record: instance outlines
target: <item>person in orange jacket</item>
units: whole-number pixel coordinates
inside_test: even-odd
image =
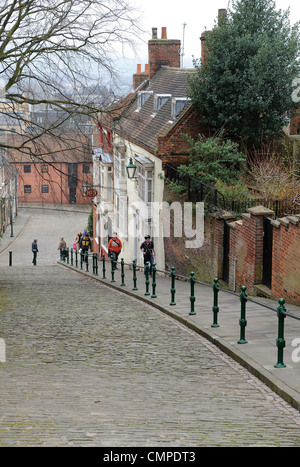
[[[122,248],[122,244],[121,240],[117,237],[117,233],[115,232],[114,232],[108,244],[108,248],[110,256],[113,257],[113,270],[117,269],[117,263],[118,257],[120,253]]]

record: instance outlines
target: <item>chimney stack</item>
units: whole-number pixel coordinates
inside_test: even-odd
[[[149,79],[149,66],[147,63],[145,66],[145,70],[142,74],[141,68],[141,64],[137,64],[137,70],[136,74],[133,75],[133,88],[134,90],[138,88],[142,82],[143,82],[148,79]]]
[[[152,28],[152,39],[148,41],[149,72],[149,79],[151,80],[161,68],[162,66],[166,66],[180,68],[180,57],[181,41],[179,40],[167,39],[167,27],[162,27],[161,39],[157,39],[157,28]]]
[[[205,62],[206,50],[206,40],[209,33],[210,35],[211,31],[204,31],[201,35],[200,39],[201,41],[201,62],[203,63]],[[226,18],[227,14],[227,10],[225,9],[219,9],[218,12],[218,26],[221,27],[223,23]]]
[[[225,9],[219,9],[218,12],[218,26],[222,26],[223,21],[226,19],[227,14],[227,10]]]

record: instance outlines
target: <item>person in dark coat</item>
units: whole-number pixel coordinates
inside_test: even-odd
[[[38,245],[37,244],[38,240],[37,239],[33,239],[35,240],[32,243],[33,260],[32,262],[34,266],[35,265],[36,265],[38,249]]]
[[[144,237],[145,241],[141,244],[140,248],[144,258],[144,264],[145,266],[148,261],[150,264],[150,274],[152,274],[152,267],[154,263],[155,253],[153,241],[150,239],[150,235],[148,235]]]

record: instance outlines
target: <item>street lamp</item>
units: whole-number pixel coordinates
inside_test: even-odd
[[[132,158],[130,158],[129,163],[126,167],[127,175],[130,180],[134,180],[138,177],[135,176],[137,168],[135,164],[133,162]]]

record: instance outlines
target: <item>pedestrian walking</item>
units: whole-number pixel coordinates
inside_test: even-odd
[[[60,237],[60,241],[59,243],[58,250],[60,250],[60,260],[64,262],[66,262],[65,261],[67,254],[67,246],[65,241],[63,237]]]
[[[143,255],[144,260],[144,264],[145,266],[148,261],[150,264],[150,274],[152,274],[152,268],[154,263],[155,253],[153,241],[151,239],[150,235],[148,235],[144,237],[145,241],[141,244],[140,248]]]
[[[91,250],[91,241],[89,235],[87,231],[84,231],[80,242],[80,247],[82,251],[82,260],[83,262],[87,261],[88,257],[88,252],[90,248]]]
[[[32,243],[33,260],[32,262],[34,266],[37,264],[37,259],[38,247],[37,243],[38,241],[39,240],[35,239],[34,240]]]
[[[113,270],[118,269],[117,266],[118,257],[120,253],[122,248],[122,244],[121,240],[117,237],[117,233],[115,232],[114,232],[108,244],[109,255],[113,258]]]
[[[73,248],[74,250],[77,249],[79,252],[81,239],[82,238],[82,234],[80,231],[76,236],[74,242],[76,245],[76,247],[75,249],[73,244]]]

